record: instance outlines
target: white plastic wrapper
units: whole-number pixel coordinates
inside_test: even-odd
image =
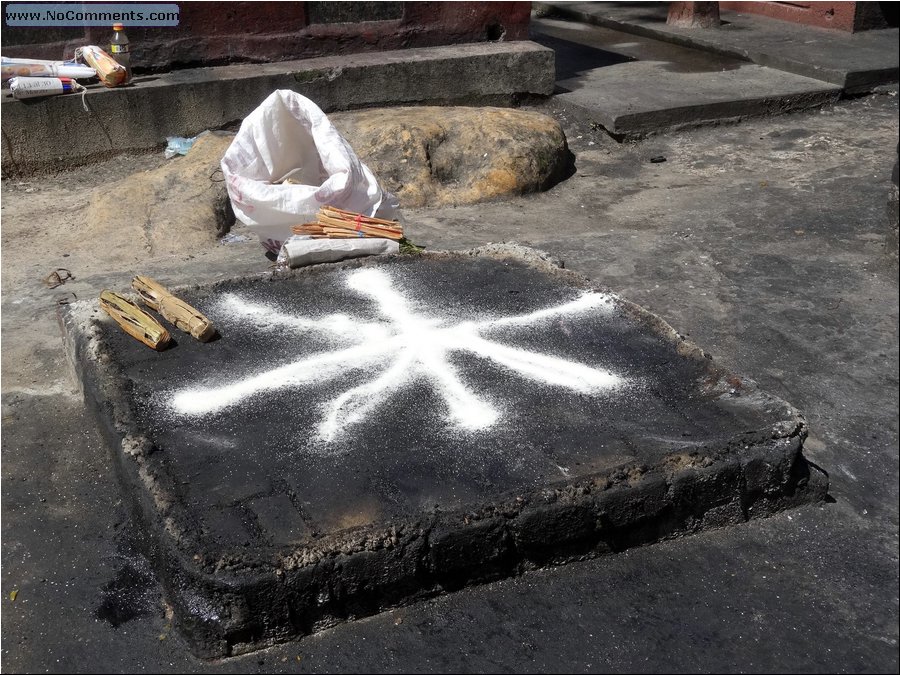
[[[320,206],[329,205],[378,218],[395,219],[398,202],[392,194],[382,189],[373,173],[359,159],[350,146],[315,103],[291,90],[276,90],[244,120],[234,140],[221,161],[227,189],[236,217],[255,231],[266,248],[276,254],[291,234],[291,225],[314,221]]]
[[[393,240],[378,238],[330,239],[317,239],[292,236],[283,245],[279,254],[277,262],[291,268],[295,268],[313,264],[339,261],[344,259],[382,254],[395,254],[399,252],[399,243]]]
[[[93,68],[72,62],[38,60],[2,57],[0,61],[0,78],[4,81],[14,77],[62,77],[86,79],[94,77],[96,73]]]

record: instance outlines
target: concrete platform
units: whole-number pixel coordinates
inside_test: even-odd
[[[572,19],[712,53],[748,60],[756,64],[838,85],[849,95],[870,92],[879,85],[897,82],[900,77],[900,33],[897,28],[863,31],[856,34],[795,24],[766,17],[722,11],[723,26],[718,29],[703,30],[674,27],[666,24],[667,5],[663,3],[567,2],[533,3],[539,12]]]
[[[63,317],[72,360],[83,382],[86,401],[98,414],[126,488],[144,525],[148,548],[183,633],[196,654],[206,657],[233,655],[446,590],[576,558],[613,552],[698,529],[732,524],[826,496],[827,478],[802,457],[806,422],[792,406],[725,370],[657,317],[555,266],[530,248],[489,246],[469,254],[432,254],[317,267],[281,275],[230,280],[180,293],[217,323],[221,337],[206,345],[178,335],[176,346],[157,354],[123,334],[88,301],[69,306]]]
[[[557,51],[556,100],[575,116],[602,127],[617,139],[638,138],[648,134],[704,125],[738,121],[745,118],[793,112],[832,103],[842,94],[839,86],[726,57],[633,36],[607,28],[550,19],[536,19],[532,25],[535,40]]]
[[[522,98],[551,95],[554,79],[552,51],[528,41],[471,44],[368,53],[263,64],[246,64],[175,71],[163,75],[136,77],[131,87],[111,89],[91,84],[86,99],[90,114],[83,109],[81,96],[73,95],[18,101],[6,90],[2,94],[3,136],[3,177],[27,175],[37,171],[57,171],[124,152],[153,149],[165,144],[167,136],[192,136],[206,130],[237,124],[276,89],[292,89],[312,99],[326,112],[364,107],[426,103],[509,104]]]
[[[793,112],[835,102],[841,94],[840,86],[735,59],[640,37],[603,27],[544,18],[534,20],[532,27],[535,40],[555,50],[557,74],[556,99],[576,116],[600,125],[616,138],[635,138],[656,132],[741,120],[750,117]]]

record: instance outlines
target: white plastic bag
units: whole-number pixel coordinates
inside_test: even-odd
[[[235,138],[221,161],[227,189],[236,217],[256,232],[265,247],[275,254],[291,235],[291,226],[313,221],[321,205],[331,205],[366,215],[394,220],[398,204],[395,197],[380,187],[374,174],[364,165],[327,117],[312,101],[290,90],[276,90],[244,120]]]

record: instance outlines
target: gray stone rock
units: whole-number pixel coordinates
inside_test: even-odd
[[[573,165],[573,157],[568,149],[564,132],[553,118],[539,113],[514,109],[486,107],[408,107],[365,110],[333,114],[329,116],[356,152],[373,171],[385,187],[399,196],[402,208],[469,204],[547,189],[567,176]]]

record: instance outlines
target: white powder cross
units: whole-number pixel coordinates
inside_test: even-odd
[[[336,440],[342,432],[374,412],[391,394],[417,379],[426,379],[445,402],[450,422],[464,430],[484,430],[497,422],[501,414],[492,405],[466,387],[448,358],[452,352],[468,352],[534,381],[593,395],[620,385],[623,378],[606,370],[488,340],[484,335],[499,328],[532,326],[553,318],[592,312],[612,312],[611,296],[588,291],[573,301],[523,315],[449,324],[443,319],[414,313],[404,296],[393,286],[387,273],[377,269],[360,269],[347,276],[347,286],[357,293],[370,297],[386,320],[380,323],[363,322],[339,313],[316,319],[285,314],[267,306],[247,302],[232,294],[224,296],[219,307],[235,319],[260,325],[263,330],[319,331],[340,337],[348,346],[306,357],[258,374],[217,387],[181,389],[171,398],[171,409],[184,416],[200,416],[229,408],[263,392],[324,383],[350,371],[376,369],[378,376],[347,390],[329,402],[317,433],[325,442]]]

